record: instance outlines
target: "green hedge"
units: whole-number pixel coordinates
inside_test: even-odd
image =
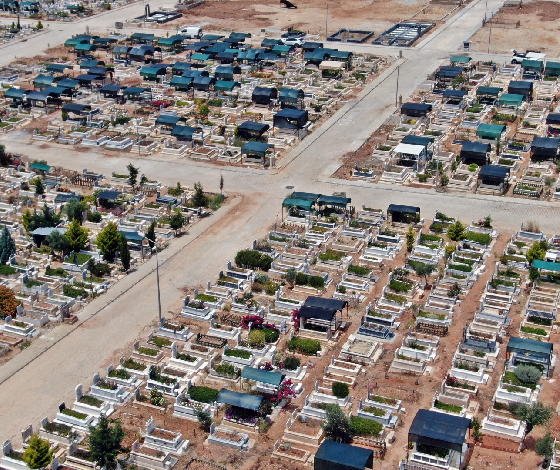
[[[219,390],[213,388],[202,386],[193,386],[187,391],[191,399],[203,403],[212,403],[216,401],[218,397]]]
[[[296,351],[302,354],[309,355],[316,355],[321,349],[321,344],[318,340],[306,339],[295,336],[292,340],[288,342],[287,347],[290,352]]]
[[[310,275],[312,276],[302,273],[297,273],[296,278],[296,284],[305,286],[306,285],[310,286],[317,289],[323,289],[325,284],[324,278],[320,276],[316,276]]]
[[[532,334],[540,336],[547,336],[547,333],[544,329],[540,328],[536,328],[525,326],[521,326],[521,331],[528,334]]]
[[[383,429],[383,425],[376,421],[361,417],[357,416],[352,416],[350,420],[350,428],[352,435],[359,436],[379,436]]]
[[[473,232],[469,232],[465,234],[465,239],[468,240],[478,243],[482,245],[489,245],[491,242],[491,236],[488,234]]]
[[[371,269],[359,266],[351,265],[348,268],[348,272],[362,276],[364,276],[370,274],[371,270]]]
[[[249,351],[241,350],[229,349],[223,353],[227,356],[231,357],[235,357],[245,359],[249,359],[252,355]]]
[[[407,292],[411,290],[413,286],[412,284],[392,279],[390,283],[389,284],[389,288],[394,291],[399,293],[402,292]]]
[[[334,396],[340,399],[346,398],[349,394],[349,387],[346,383],[340,382],[334,382],[331,387],[331,390]]]

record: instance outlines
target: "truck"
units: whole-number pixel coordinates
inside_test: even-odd
[[[188,26],[180,30],[179,34],[180,34],[190,39],[197,39],[201,38],[203,34],[202,29],[201,27],[193,26]]]

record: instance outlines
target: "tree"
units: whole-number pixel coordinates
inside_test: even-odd
[[[224,175],[220,174],[220,181],[219,186],[221,195],[223,196],[224,180],[223,176]]]
[[[156,223],[157,222],[153,221],[148,228],[146,235],[150,248],[153,248],[155,244],[156,237],[155,232]]]
[[[121,234],[121,241],[119,250],[120,254],[120,257],[123,268],[127,271],[130,269],[130,264],[131,256],[130,251],[126,237],[124,234]]]
[[[45,188],[41,178],[40,177],[36,177],[34,180],[35,188],[35,193],[38,195],[43,195],[45,192]]]
[[[175,212],[171,217],[169,223],[170,227],[174,230],[178,230],[185,225],[185,221],[186,221],[185,217],[183,216],[181,212]]]
[[[473,437],[475,441],[476,442],[480,442],[483,440],[483,436],[481,430],[481,424],[477,418],[476,417],[471,420],[471,427],[473,430]]]
[[[540,379],[542,375],[541,371],[536,367],[523,364],[519,364],[515,369],[514,374],[521,382],[528,383],[536,384]]]
[[[128,183],[133,187],[136,185],[139,172],[139,168],[135,167],[130,163],[127,165],[127,169],[129,173]]]
[[[208,198],[204,193],[202,185],[201,185],[199,181],[198,183],[194,183],[194,188],[195,192],[192,198],[192,202],[195,208],[196,207],[206,207],[208,204]]]
[[[32,220],[33,215],[29,209],[26,209],[22,216],[22,224],[27,232],[31,232],[30,227]]]
[[[352,432],[351,434],[349,419],[342,410],[339,405],[327,405],[325,410],[326,412],[326,422],[322,425],[327,439],[342,443],[349,443],[352,438]]]
[[[546,433],[544,437],[536,441],[535,452],[545,460],[543,464],[543,468],[548,468],[548,464],[554,455],[554,451],[553,446],[554,444],[554,440],[549,433]]]
[[[407,251],[410,252],[413,250],[415,239],[415,233],[414,229],[411,224],[405,234],[406,237]]]
[[[21,301],[16,299],[14,291],[4,286],[0,286],[0,319],[4,319],[9,316],[15,317],[18,305],[20,305]]]
[[[530,267],[529,272],[529,280],[534,283],[535,282],[540,283],[540,280],[541,274],[539,269],[534,267]]]
[[[347,384],[342,382],[333,382],[332,387],[331,385],[331,390],[334,396],[340,399],[345,398],[349,395],[349,388]]]
[[[84,220],[83,219],[83,214],[87,211],[88,207],[87,203],[79,201],[77,198],[73,198],[68,201],[64,207],[64,211],[67,216],[69,221],[77,219],[80,224],[82,224]]]
[[[114,260],[115,254],[119,247],[121,238],[116,224],[110,221],[105,228],[100,232],[97,238],[97,245],[99,249],[105,260],[110,262]]]
[[[88,238],[88,231],[80,225],[78,219],[73,219],[68,229],[64,235],[68,243],[68,247],[75,252],[79,252],[87,244]]]
[[[447,261],[452,255],[456,250],[456,246],[452,244],[447,244],[445,247],[445,260]]]
[[[41,469],[49,465],[52,459],[55,449],[51,450],[49,441],[41,438],[38,434],[34,434],[30,439],[27,448],[23,454],[22,458],[29,468],[33,470]]]
[[[208,105],[204,104],[199,107],[199,113],[202,118],[206,118],[208,115],[210,111],[210,109]]]
[[[449,184],[449,177],[447,174],[443,173],[440,176],[440,183],[442,188],[445,187]]]
[[[528,262],[532,265],[534,260],[544,260],[548,246],[546,242],[544,244],[540,242],[536,242],[526,251],[526,258]]]
[[[289,286],[293,286],[295,282],[297,274],[297,271],[294,269],[296,268],[289,268],[284,276],[286,281],[291,285]]]
[[[0,239],[0,264],[5,265],[9,260],[11,256],[15,255],[16,251],[15,241],[12,238],[7,226],[4,226]]]
[[[550,176],[546,176],[544,180],[544,185],[547,189],[547,194],[551,194],[551,190],[556,180],[556,179]]]
[[[458,241],[462,240],[465,236],[465,227],[461,222],[457,220],[457,221],[449,226],[447,230],[447,235],[450,240],[454,241]]]
[[[429,276],[437,269],[437,266],[433,264],[417,263],[415,263],[413,267],[415,272],[417,276],[418,276],[424,279],[427,284]]]
[[[62,258],[64,253],[68,246],[68,242],[67,238],[62,235],[58,230],[54,230],[46,237],[49,247],[53,250],[60,253]]]
[[[534,427],[548,424],[552,418],[555,412],[554,407],[545,405],[541,402],[536,402],[530,405],[527,405],[523,403],[518,403],[513,406],[512,413],[518,418],[526,422],[526,434],[529,434]]]
[[[211,414],[207,411],[202,410],[204,409],[199,408],[198,410],[197,408],[195,413],[198,421],[203,429],[207,432],[209,431],[213,420]]]
[[[96,427],[90,426],[89,447],[90,455],[100,468],[114,469],[116,466],[116,459],[119,454],[129,452],[129,449],[123,447],[122,442],[125,436],[125,433],[119,420],[110,420],[102,414]]]
[[[38,30],[42,30],[44,27],[41,21],[39,20],[36,26],[37,31]]]

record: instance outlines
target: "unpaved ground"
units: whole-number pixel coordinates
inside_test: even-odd
[[[503,7],[494,17],[495,23],[490,31],[491,23],[489,22],[471,37],[473,51],[480,52],[487,52],[490,36],[490,53],[509,53],[514,47],[517,51],[536,50],[546,53],[550,57],[560,57],[560,38],[559,34],[560,28],[560,3],[556,1],[524,1],[521,8],[513,7]],[[519,28],[509,28],[497,27],[497,23],[508,22],[514,25],[517,21],[521,22]]]
[[[264,2],[258,2],[254,0],[232,0],[225,2],[209,1],[205,4],[188,11],[183,17],[175,22],[165,24],[165,28],[179,24],[200,24],[211,30],[225,29],[255,33],[260,32],[261,28],[273,28],[284,30],[291,26],[295,28],[324,36],[327,16],[327,3],[323,0],[295,0],[291,1],[299,8],[295,9],[284,8],[279,1],[268,0]],[[396,22],[408,19],[430,3],[424,0],[390,0],[381,2],[370,0],[350,0],[345,2],[328,2],[328,31],[332,33],[341,28],[349,28],[363,30],[373,30],[377,35]],[[443,17],[439,9],[432,18]]]

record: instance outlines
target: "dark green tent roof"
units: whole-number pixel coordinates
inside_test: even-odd
[[[217,81],[214,85],[214,90],[217,91],[225,91],[230,92],[237,86],[241,86],[236,81],[232,81],[220,80],[221,81]]]
[[[351,199],[345,197],[335,196],[321,195],[318,200],[318,204],[321,205],[329,205],[334,206],[345,207],[348,205],[347,204],[351,203]]]
[[[97,48],[98,47],[92,44],[79,43],[81,44],[76,44],[74,47],[75,50],[80,51],[89,51],[87,52],[95,51]]]
[[[22,88],[12,88],[14,87],[7,89],[5,96],[7,98],[17,99],[21,99],[30,91]]]
[[[273,53],[282,54],[287,54],[292,50],[292,46],[286,45],[282,45],[278,44],[273,47],[272,50]]]
[[[483,95],[498,96],[499,94],[503,89],[498,87],[481,86],[477,89],[476,94],[478,96]]]
[[[81,38],[79,37],[74,37],[76,38],[71,38],[65,41],[64,46],[67,47],[74,47],[78,44],[83,43],[83,44],[87,44],[91,41],[88,39]]]
[[[156,78],[160,75],[164,75],[166,72],[166,68],[164,67],[152,66],[154,67],[148,66],[147,67],[143,67],[140,71],[140,75],[144,78]]]
[[[234,406],[254,411],[259,411],[263,398],[262,396],[251,395],[244,393],[237,392],[229,390],[222,388],[220,391],[216,402]]]
[[[167,38],[161,38],[157,41],[159,46],[168,47],[172,47],[176,45],[177,44],[181,44],[185,38],[184,36],[180,35],[173,35]]]
[[[54,80],[54,76],[50,75],[39,74],[35,79],[33,83],[35,87],[46,87],[50,86],[53,82]]]
[[[560,75],[560,62],[547,62],[545,68],[545,73],[551,75],[556,75],[554,76]]]
[[[521,64],[523,69],[528,70],[533,70],[540,71],[543,67],[543,62],[539,60],[537,60],[523,59],[522,64]]]
[[[480,124],[477,129],[477,136],[481,138],[494,139],[499,139],[501,135],[505,130],[505,125],[485,124]]]
[[[531,353],[543,357],[551,357],[553,349],[553,344],[548,342],[524,338],[514,337],[510,337],[507,348],[507,352],[515,352],[520,354]]]
[[[191,56],[191,60],[206,61],[210,58],[210,54],[196,53]]]
[[[267,371],[263,369],[259,369],[251,367],[244,367],[241,376],[243,378],[255,381],[272,385],[278,387],[282,382],[285,376],[276,372],[271,371]]]
[[[316,202],[322,194],[311,193],[305,192],[293,192],[292,195],[293,198],[306,200]]]
[[[170,85],[178,89],[187,89],[191,86],[190,85],[193,80],[192,78],[180,76],[175,76],[170,80]]]
[[[160,114],[157,118],[155,122],[156,125],[163,125],[172,126],[176,125],[179,121],[185,121],[185,118],[178,116],[169,115],[165,114]]]
[[[44,164],[37,163],[33,163],[30,168],[33,170],[45,171],[49,171],[51,168],[51,166]]]
[[[300,89],[297,89],[284,87],[280,89],[279,98],[280,102],[296,103],[299,100],[304,99],[304,91]]]
[[[509,94],[502,94],[499,99],[499,105],[502,106],[520,106],[526,97],[523,95],[515,94],[511,94],[507,93]]]
[[[123,91],[123,95],[132,95],[134,96],[139,95],[145,92],[149,92],[151,88],[147,88],[139,87],[132,86],[127,88]]]
[[[117,41],[117,39],[111,38],[96,38],[93,40],[93,44],[95,45],[106,46],[110,44],[118,42]]]
[[[315,454],[314,465],[314,470],[364,470],[373,466],[373,452],[372,450],[354,446],[329,440],[324,440]]]
[[[272,145],[267,143],[252,141],[250,141],[243,146],[241,150],[242,154],[252,153],[253,154],[259,154],[264,155],[266,152]]]
[[[46,70],[50,73],[62,73],[65,69],[70,68],[73,66],[71,65],[70,65],[54,63],[48,65]]]
[[[306,211],[311,211],[312,206],[315,202],[306,200],[303,199],[285,198],[282,204],[283,207],[297,207]]]

